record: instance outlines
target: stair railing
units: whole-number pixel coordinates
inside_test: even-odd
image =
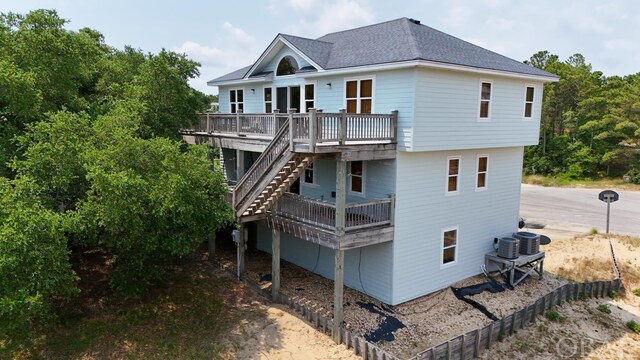
[[[246,196],[251,192],[265,174],[269,172],[274,163],[280,159],[290,148],[290,134],[289,127],[291,123],[287,120],[278,131],[273,139],[262,154],[258,158],[250,169],[244,174],[235,187],[233,196],[234,208],[236,208],[245,201]]]

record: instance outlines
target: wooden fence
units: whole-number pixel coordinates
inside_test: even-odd
[[[352,349],[356,355],[360,356],[365,360],[398,360],[398,358],[364,339],[363,337],[354,335],[349,331],[343,328],[340,328],[339,344],[344,344],[347,349]],[[331,334],[333,323],[333,319],[323,316],[297,301],[299,300],[279,293],[279,302],[287,305],[303,316],[307,321],[318,329],[326,334]]]
[[[610,246],[615,276],[614,280],[576,283],[567,283],[555,289],[528,306],[488,325],[468,332],[429,349],[420,352],[409,360],[472,359],[479,356],[482,350],[490,348],[492,344],[536,321],[536,317],[543,314],[553,307],[572,300],[591,298],[599,298],[607,296],[613,291],[619,292],[621,287],[620,273],[611,241]]]

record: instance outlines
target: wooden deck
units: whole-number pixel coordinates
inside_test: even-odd
[[[381,243],[393,240],[393,227],[394,197],[383,199],[345,204],[344,219],[344,228],[342,236],[338,228],[336,205],[330,202],[307,198],[286,192],[279,200],[276,207],[265,215],[268,227],[293,235],[302,239],[334,249],[344,250]]]
[[[369,152],[381,151],[386,153],[381,158],[389,158],[396,149],[397,133],[397,111],[387,114],[350,114],[343,111],[336,113],[324,113],[311,108],[309,113],[291,113],[231,114],[207,113],[199,115],[200,121],[194,128],[182,130],[185,136],[195,136],[201,138],[211,138],[212,145],[219,147],[232,148],[241,150],[262,152],[284,124],[289,121],[291,151],[303,153],[333,153],[347,151],[356,151],[364,149]]]

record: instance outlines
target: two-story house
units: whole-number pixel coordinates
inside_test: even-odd
[[[480,273],[485,254],[491,251],[494,237],[510,236],[517,228],[524,145],[538,144],[543,83],[557,80],[556,76],[469,43],[406,18],[395,20],[330,34],[314,39],[278,34],[255,63],[207,83],[219,87],[219,114],[204,114],[195,134],[219,148],[227,177],[233,185],[231,200],[240,226],[240,243],[254,242],[257,248],[273,254],[273,292],[278,292],[280,257],[335,281],[334,318],[341,325],[343,284],[390,304],[398,304],[441,289],[457,281]],[[240,246],[239,268],[241,272],[244,246]]]

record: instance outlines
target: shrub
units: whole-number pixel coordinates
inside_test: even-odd
[[[636,296],[640,296],[640,288],[635,288],[637,289],[632,290],[632,293]]]
[[[548,320],[556,322],[564,322],[566,319],[567,318],[554,310],[550,310],[545,313],[545,316]]]
[[[638,333],[640,333],[640,324],[633,320],[630,320],[625,324],[627,328],[628,328],[632,331]]]
[[[598,310],[603,313],[608,314],[612,313],[611,312],[610,306],[607,304],[601,304],[597,306],[597,310]]]

